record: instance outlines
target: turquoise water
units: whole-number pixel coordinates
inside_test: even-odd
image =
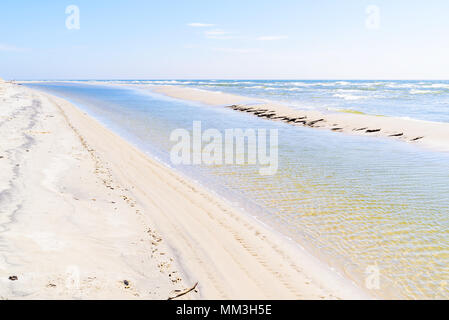
[[[449,298],[449,290],[446,286],[449,277],[449,154],[426,151],[411,145],[386,139],[351,136],[269,121],[224,108],[213,108],[164,97],[142,90],[125,87],[62,83],[45,83],[28,85],[68,99],[143,150],[190,176],[249,211],[263,221],[304,246],[340,272],[365,287],[366,269],[376,265],[380,273],[380,289],[371,288],[374,294],[389,298]],[[277,174],[270,176],[259,176],[257,165],[174,166],[170,163],[168,153],[174,143],[169,140],[170,132],[178,127],[191,130],[193,121],[202,121],[203,129],[215,128],[221,131],[230,128],[252,128],[279,129],[279,168]]]
[[[286,103],[291,106],[302,109],[307,108],[323,110],[353,110],[375,115],[381,115],[401,117],[440,122],[449,122],[449,81],[395,81],[347,80],[343,81],[319,80],[136,80],[134,81],[113,81],[117,83],[127,83],[161,85],[169,84],[237,94],[252,97],[263,98]]]

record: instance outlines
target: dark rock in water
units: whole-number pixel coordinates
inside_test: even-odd
[[[344,129],[342,128],[332,128],[331,130],[333,131],[342,130]]]
[[[11,276],[9,276],[9,280],[14,281],[18,280],[18,277],[15,275]]]
[[[381,129],[370,129],[366,130],[366,133],[372,133],[381,131]]]

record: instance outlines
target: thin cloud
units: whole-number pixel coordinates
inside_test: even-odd
[[[27,51],[27,49],[21,48],[15,46],[4,44],[0,44],[0,51],[7,52],[22,52]]]
[[[213,24],[202,23],[194,22],[196,23],[191,23],[187,24],[188,26],[193,27],[203,28],[206,27],[211,27],[215,25]]]
[[[246,54],[260,52],[260,50],[259,49],[243,48],[213,48],[212,50],[214,51],[230,53]]]
[[[229,32],[221,30],[210,30],[204,32],[205,36],[210,39],[235,39],[236,37]]]
[[[283,40],[288,39],[288,36],[282,35],[278,36],[262,36],[257,38],[257,40],[264,41],[270,41]]]
[[[205,34],[209,36],[216,36],[228,34],[230,33],[222,30],[209,30],[211,31],[206,31]]]

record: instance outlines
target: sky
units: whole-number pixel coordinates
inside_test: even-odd
[[[0,4],[0,77],[7,79],[406,79],[449,79],[449,1],[445,0],[338,0],[183,0],[125,0],[83,0],[79,1],[47,0],[2,0]]]

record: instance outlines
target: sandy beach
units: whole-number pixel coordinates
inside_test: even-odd
[[[368,297],[361,290],[337,275],[308,253],[202,187],[147,156],[76,107],[64,100],[12,83],[0,82],[0,129],[2,134],[0,156],[1,179],[0,192],[0,299],[167,299],[189,291],[178,299],[340,299]]]
[[[393,117],[378,116],[351,112],[333,112],[325,113],[315,110],[299,110],[284,104],[275,103],[262,99],[257,99],[226,93],[169,85],[149,86],[149,88],[154,91],[175,98],[194,101],[213,106],[226,106],[231,107],[237,111],[250,113],[262,118],[286,122],[292,125],[311,127],[349,134],[388,138],[415,144],[438,151],[449,151],[449,123],[425,121]]]

